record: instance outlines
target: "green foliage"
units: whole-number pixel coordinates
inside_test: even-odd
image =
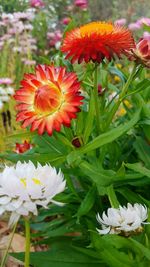
[[[85,267],[89,267],[91,266],[96,267],[103,266],[101,262],[102,261],[97,258],[91,257],[90,249],[88,250],[87,248],[87,254],[81,252],[72,247],[68,238],[68,240],[60,242],[55,244],[51,250],[44,252],[31,253],[31,264],[36,267],[48,267],[46,266],[55,267],[59,267],[63,265],[63,267],[80,267],[84,266]],[[14,254],[12,255],[19,259],[23,260],[24,255],[22,254]],[[88,252],[89,250],[89,254],[88,256]]]
[[[19,12],[24,11],[28,6],[28,2],[25,0],[10,0],[12,1],[8,0],[0,0],[0,5],[3,11],[4,12],[8,13]]]

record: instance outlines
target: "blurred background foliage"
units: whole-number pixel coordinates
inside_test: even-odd
[[[106,1],[98,0],[92,0],[90,1],[89,2],[89,6],[91,17],[94,20],[110,20],[110,21],[122,18],[126,18],[128,23],[129,23],[135,20],[140,17],[144,16],[145,17],[149,17],[150,15],[150,1],[148,0],[124,0],[126,1],[118,0],[104,0]]]
[[[130,22],[142,16],[150,16],[150,1],[148,0],[124,0],[126,1],[118,0],[89,0],[89,10],[91,18],[91,19],[96,20],[106,19],[107,20],[120,19],[118,18],[122,17],[126,18],[128,22]],[[29,1],[27,0],[0,0],[0,4],[1,10],[2,10],[7,13],[15,12],[20,11],[24,11],[29,5]],[[52,5],[57,13],[58,19],[62,19],[60,18],[65,14],[63,13],[67,13],[66,6],[67,5],[73,4],[73,0],[45,0],[43,1],[47,7]]]

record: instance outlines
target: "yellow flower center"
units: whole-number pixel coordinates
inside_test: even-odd
[[[34,184],[38,185],[42,185],[41,181],[37,178],[33,177],[32,180],[34,183]],[[20,180],[24,187],[26,188],[27,184],[27,179],[25,178],[21,178]]]
[[[21,178],[20,180],[21,182],[24,186],[25,188],[27,184],[26,182],[26,178]]]
[[[61,92],[59,88],[56,84],[52,83],[51,83],[44,85],[38,88],[35,94],[34,103],[34,108],[37,113],[41,113],[41,115],[47,115],[51,113],[53,113],[58,109],[61,104],[62,100],[62,96]]]
[[[106,34],[108,34],[112,32],[114,27],[113,26],[111,23],[99,22],[92,22],[80,27],[80,32],[82,37],[88,36],[92,34],[92,33],[96,33],[101,35]]]
[[[41,181],[40,180],[36,178],[32,178],[32,181],[37,185],[42,185]]]

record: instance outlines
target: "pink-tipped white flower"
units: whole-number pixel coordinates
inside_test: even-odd
[[[66,183],[63,176],[62,172],[60,171],[57,173],[56,169],[47,164],[43,166],[37,162],[37,167],[30,161],[27,163],[22,163],[19,161],[16,165],[10,167],[6,166],[2,173],[0,173],[0,215],[7,211],[12,213],[10,218],[9,225],[13,225],[21,216],[27,216],[31,214],[38,215],[37,207],[38,205],[47,208],[48,203],[52,202],[58,205],[62,205],[62,203],[57,202],[52,199],[60,192],[64,191]]]
[[[147,67],[148,68],[150,68],[150,39],[146,38],[141,39],[136,45],[136,48],[131,50],[128,54],[129,54],[129,58],[131,61],[135,61],[137,64],[141,64]]]
[[[121,205],[118,209],[114,208],[109,208],[107,211],[107,215],[104,211],[101,218],[99,214],[97,214],[97,220],[100,224],[102,228],[101,230],[97,229],[98,233],[103,235],[104,234],[123,234],[127,236],[133,233],[137,233],[142,231],[143,230],[142,225],[147,218],[148,217],[147,210],[146,206],[137,203],[133,205],[129,204],[128,202],[127,207],[123,206],[122,208]]]

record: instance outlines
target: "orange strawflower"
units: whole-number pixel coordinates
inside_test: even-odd
[[[72,72],[68,73],[64,67],[58,67],[42,65],[38,65],[36,68],[35,74],[25,74],[24,78],[21,82],[22,87],[16,91],[14,98],[20,103],[17,105],[17,109],[19,112],[17,116],[17,121],[23,121],[22,127],[24,128],[31,125],[30,131],[35,131],[37,128],[40,135],[46,131],[51,136],[54,130],[60,131],[62,124],[69,127],[72,119],[76,117],[76,112],[80,111],[79,106],[83,103],[80,101],[84,98],[80,94],[80,83],[78,82],[76,74]]]
[[[83,61],[87,62],[91,61],[100,63],[105,57],[110,61],[115,55],[120,58],[122,54],[126,54],[126,51],[130,50],[135,47],[134,38],[133,40],[132,34],[129,30],[121,26],[117,25],[113,25],[112,23],[98,22],[92,22],[75,29],[67,33],[62,45],[61,51],[67,54],[65,58],[71,58],[71,62],[73,63],[77,60],[79,64]]]

